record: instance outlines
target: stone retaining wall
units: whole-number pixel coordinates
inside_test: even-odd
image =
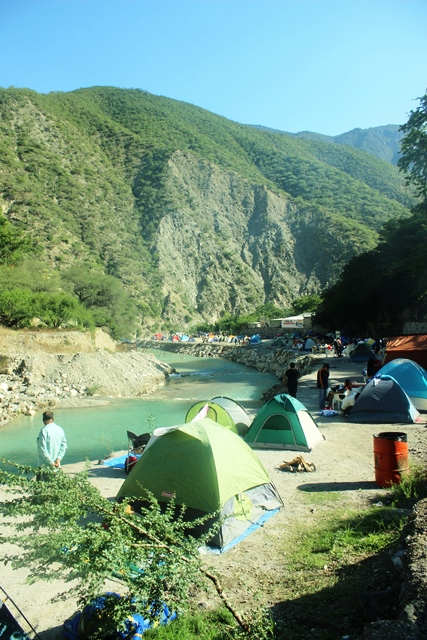
[[[263,344],[241,346],[222,343],[177,343],[161,341],[145,341],[138,344],[138,348],[148,349],[156,349],[191,355],[198,357],[222,357],[256,369],[261,372],[274,374],[281,382],[290,362],[295,361],[301,375],[311,372],[314,360],[312,353],[306,353],[279,347],[267,346]]]

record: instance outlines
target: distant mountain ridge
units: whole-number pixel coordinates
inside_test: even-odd
[[[300,295],[315,293],[335,281],[349,258],[375,245],[383,223],[407,215],[414,200],[397,168],[363,151],[348,146],[238,124],[195,106],[138,90],[94,87],[66,93],[39,94],[27,89],[0,89],[0,206],[3,215],[42,246],[46,260],[59,271],[76,262],[91,264],[120,279],[139,306],[144,323],[185,326],[202,320],[215,321],[225,313],[244,314],[269,301],[286,308]]]
[[[366,152],[394,165],[396,165],[400,155],[400,142],[403,134],[399,131],[400,125],[391,125],[378,126],[366,129],[356,128],[348,132],[334,136],[330,136],[308,131],[303,131],[296,133],[291,133],[256,125],[249,125],[261,130],[268,131],[291,136],[307,140],[312,140],[325,143],[347,145]]]

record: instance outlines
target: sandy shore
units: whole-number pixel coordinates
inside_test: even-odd
[[[242,579],[245,571],[250,572],[254,566],[265,566],[270,551],[272,538],[281,541],[286,534],[287,528],[317,517],[309,498],[310,492],[339,493],[341,502],[356,506],[372,504],[381,501],[386,490],[379,488],[375,483],[373,449],[373,434],[384,431],[405,431],[408,435],[408,444],[411,462],[425,462],[427,438],[426,422],[406,425],[366,425],[350,424],[339,416],[329,417],[319,416],[317,406],[316,373],[324,358],[320,358],[310,374],[302,378],[299,385],[298,397],[314,416],[325,438],[310,454],[303,454],[305,459],[316,464],[317,470],[313,473],[286,473],[279,468],[280,464],[293,458],[294,452],[268,450],[259,452],[259,456],[279,491],[285,504],[284,508],[261,529],[250,536],[223,556],[209,556],[207,561],[218,571],[224,575],[239,563],[244,567]],[[68,586],[61,581],[28,585],[26,581],[30,571],[1,566],[1,585],[21,609],[43,640],[54,640],[62,638],[62,624],[76,609],[76,602],[71,597],[56,603],[51,602],[52,597],[67,590]],[[125,471],[100,465],[94,460],[89,469],[89,479],[106,498],[114,498],[125,477]],[[339,382],[349,377],[359,382],[363,381],[363,365],[350,363],[347,359],[329,358],[331,380]],[[85,463],[64,466],[65,472],[72,474],[82,469]],[[11,609],[27,631],[27,626],[11,604]],[[7,544],[2,544],[2,555],[14,549]],[[1,535],[12,530],[3,523],[0,527]],[[244,608],[243,600],[236,594],[236,605]]]

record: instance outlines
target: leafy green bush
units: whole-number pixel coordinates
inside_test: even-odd
[[[65,293],[39,292],[33,292],[27,289],[14,289],[0,292],[0,323],[11,328],[20,328],[33,326],[35,319],[49,327],[55,328],[67,326],[80,326],[93,329],[94,325],[93,315],[75,298]]]
[[[246,637],[259,638],[256,620],[253,628],[231,605],[217,577],[204,567],[199,549],[215,532],[215,527],[198,539],[186,535],[185,506],[176,517],[173,501],[163,511],[153,496],[149,497],[150,505],[136,513],[128,502],[112,503],[89,482],[86,470],[73,476],[45,467],[35,469],[0,459],[0,481],[12,499],[0,502],[0,514],[14,521],[13,535],[2,539],[19,546],[19,551],[3,560],[15,567],[31,568],[31,581],[62,577],[66,582],[78,581],[69,591],[77,593],[82,608],[104,592],[106,578],[114,576],[121,581],[126,595],[119,599],[112,599],[106,616],[100,619],[100,626],[92,638],[103,638],[112,627],[119,628],[125,614],[133,610],[138,602],[145,612],[146,603],[150,603],[153,618],[167,604],[170,610],[183,612],[189,608],[188,593],[195,588],[213,585],[222,603],[233,616],[233,624],[239,626]],[[213,515],[209,514],[206,518],[196,519],[193,524],[198,526]],[[42,473],[45,481],[34,481],[35,473]],[[8,471],[8,464],[13,467],[14,472]]]
[[[411,465],[408,475],[402,476],[400,484],[393,484],[391,488],[392,492],[392,498],[394,506],[406,507],[411,506],[416,502],[427,497],[427,469],[425,466],[417,465]]]

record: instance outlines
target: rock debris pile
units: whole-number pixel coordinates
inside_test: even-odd
[[[0,377],[0,425],[19,414],[32,415],[37,411],[58,406],[79,406],[83,404],[96,404],[104,397],[137,397],[150,393],[158,386],[164,383],[172,369],[149,354],[135,351],[110,353],[106,351],[99,351],[92,353],[54,354],[45,353],[39,354],[3,356]]]

